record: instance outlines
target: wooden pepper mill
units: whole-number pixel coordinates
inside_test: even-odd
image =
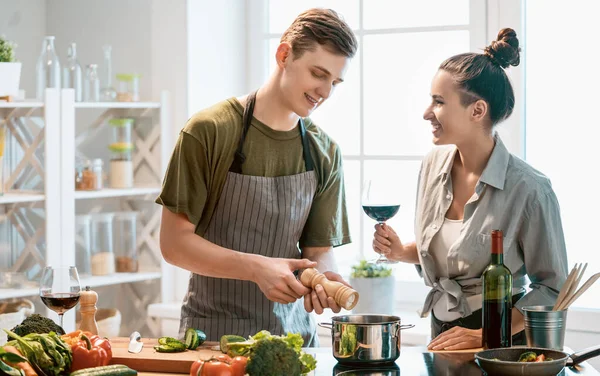
[[[97,310],[96,304],[98,300],[98,295],[95,291],[91,290],[89,286],[86,286],[85,290],[80,292],[80,311],[82,318],[79,328],[79,330],[91,332],[93,334],[98,335],[98,328],[97,323],[95,317]]]
[[[339,282],[330,280],[323,274],[314,268],[310,268],[303,271],[300,276],[300,282],[305,286],[309,288],[314,289],[316,285],[321,285],[324,289],[328,297],[332,297],[337,304],[347,310],[351,310],[358,303],[359,293],[355,290]]]

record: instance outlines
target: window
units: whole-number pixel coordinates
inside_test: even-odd
[[[579,262],[589,262],[588,269],[581,283],[600,269],[600,254],[595,239],[597,214],[600,210],[600,201],[594,198],[597,190],[594,184],[598,168],[597,135],[599,125],[595,100],[597,93],[597,60],[595,54],[597,16],[600,12],[600,2],[580,2],[527,0],[525,11],[526,43],[525,53],[526,115],[526,160],[550,178],[560,204],[570,267]],[[596,284],[577,300],[574,306],[600,309],[600,285]]]
[[[282,33],[300,12],[315,6],[331,8],[339,12],[353,29],[359,42],[359,50],[346,75],[344,83],[337,88],[333,96],[312,115],[312,119],[339,144],[343,153],[350,226],[353,243],[336,249],[337,260],[342,274],[349,274],[351,265],[363,258],[369,259],[377,257],[371,247],[374,222],[363,213],[360,203],[362,181],[373,174],[389,174],[390,184],[397,186],[403,197],[401,211],[389,222],[407,242],[414,239],[413,227],[417,178],[421,159],[432,146],[430,128],[422,115],[430,100],[429,91],[431,80],[441,62],[446,58],[458,53],[478,50],[485,46],[485,11],[483,2],[476,0],[458,0],[451,2],[443,0],[412,1],[386,0],[341,0],[307,1],[266,0],[251,3],[262,10],[250,9],[252,15],[262,14],[265,18],[263,24],[255,24],[249,32],[262,37],[250,46],[253,56],[258,56],[260,48],[266,48],[264,65],[251,70],[250,74],[265,79],[274,67],[274,55]],[[412,265],[400,264],[395,266],[397,278],[404,280],[419,280]],[[261,82],[255,77],[252,82]]]

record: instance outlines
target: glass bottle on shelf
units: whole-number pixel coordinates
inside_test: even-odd
[[[82,76],[82,69],[77,59],[76,50],[76,43],[72,43],[68,50],[68,58],[63,69],[63,76],[62,74],[63,81],[62,88],[73,88],[75,93],[75,102],[81,102],[83,97]]]
[[[60,89],[61,81],[61,72],[60,63],[54,47],[55,36],[46,36],[44,40],[41,52],[36,65],[36,98],[39,100],[44,100],[45,96],[45,88],[55,88]]]
[[[139,87],[141,75],[137,74],[127,74],[121,73],[116,75],[118,83],[117,100],[121,102],[136,102],[140,101],[140,96]]]
[[[96,102],[100,101],[100,85],[96,63],[87,65],[85,81],[84,86],[84,101],[89,102]]]
[[[103,46],[104,58],[104,62],[102,66],[101,88],[100,97],[102,101],[116,101],[117,93],[115,89],[112,85],[112,47],[108,45]]]

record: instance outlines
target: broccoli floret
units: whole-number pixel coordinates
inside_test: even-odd
[[[286,344],[281,338],[276,337],[272,337],[267,339],[263,339],[256,342],[252,348],[249,355],[246,371],[250,376],[298,376],[302,375],[303,368],[297,352]]]
[[[54,332],[60,335],[66,334],[63,328],[58,325],[51,320],[38,314],[33,314],[27,318],[20,324],[10,330],[20,336],[24,336],[31,333],[37,333],[41,334]]]

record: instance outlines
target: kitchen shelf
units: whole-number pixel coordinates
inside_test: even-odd
[[[119,197],[142,196],[154,194],[159,194],[161,190],[161,187],[156,186],[154,187],[138,187],[122,189],[105,188],[105,189],[94,191],[75,191],[75,199],[87,199],[104,198]]]
[[[89,286],[93,289],[99,287],[108,286],[126,283],[130,283],[160,279],[162,274],[159,272],[141,272],[139,273],[117,273],[105,276],[94,276],[80,279],[80,285],[83,291],[85,286]],[[27,287],[29,288],[11,289],[0,289],[0,300],[36,296],[39,294],[39,288]]]
[[[100,109],[138,109],[157,108],[161,107],[161,102],[75,102],[75,108]]]
[[[39,101],[35,100],[31,99],[33,100],[16,101],[12,102],[0,101],[0,108],[9,108],[7,109],[16,108],[40,108],[44,107],[44,102]]]
[[[35,296],[39,294],[39,288],[22,288],[18,289],[0,289],[0,300],[27,297],[31,296]]]
[[[45,195],[41,194],[26,193],[16,192],[10,192],[0,196],[0,204],[11,204],[15,203],[36,202],[40,202],[45,200]]]
[[[159,272],[139,272],[137,273],[119,273],[103,276],[94,276],[80,279],[80,284],[83,290],[87,285],[92,289],[99,287],[108,286],[126,283],[130,283],[144,281],[160,279],[162,274]]]

